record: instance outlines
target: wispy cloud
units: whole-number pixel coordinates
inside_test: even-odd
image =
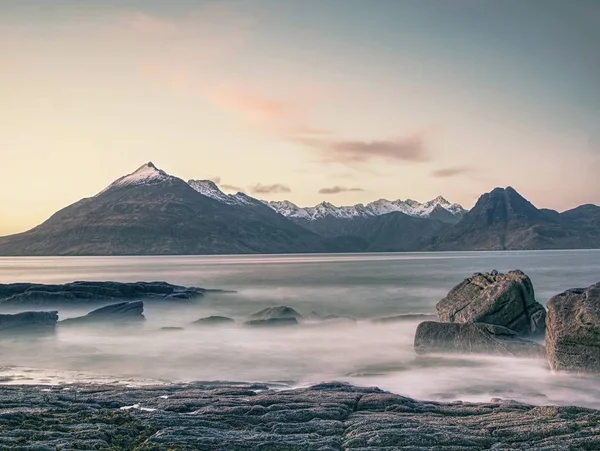
[[[411,162],[416,163],[429,161],[429,155],[424,142],[424,134],[415,134],[408,137],[384,140],[363,141],[359,140],[331,140],[304,138],[294,139],[295,142],[312,148],[319,152],[321,161],[327,163],[339,163],[353,166],[370,162],[377,159],[395,162]]]
[[[134,11],[123,14],[122,21],[123,26],[130,31],[142,35],[147,36],[160,37],[167,36],[176,32],[178,28],[176,23],[160,17],[154,16],[138,11]]]
[[[280,100],[271,99],[263,97],[251,92],[221,90],[212,93],[212,99],[221,108],[239,113],[254,121],[295,119],[298,113],[291,105]]]
[[[356,187],[351,187],[351,188],[340,186],[335,186],[331,187],[322,188],[317,192],[320,194],[336,194],[344,192],[353,192],[364,191],[364,189]]]
[[[432,176],[438,178],[444,178],[456,176],[466,174],[471,172],[472,168],[465,166],[459,166],[455,167],[451,167],[437,170],[432,172]]]
[[[590,134],[588,138],[588,150],[599,155],[600,155],[600,132],[595,134]]]
[[[258,194],[263,194],[284,193],[288,193],[292,191],[287,185],[276,183],[278,184],[264,185],[259,183],[255,185],[251,188],[251,192]]]
[[[223,184],[219,186],[221,187],[220,188],[225,190],[239,192],[244,192],[245,190],[241,187],[240,187],[233,185],[227,184]]]
[[[208,179],[216,184],[220,184],[221,182],[221,178],[220,176],[216,176]]]
[[[323,128],[312,126],[308,120],[310,105],[315,99],[309,100],[307,94],[302,101],[284,98],[259,92],[246,85],[238,83],[228,88],[214,88],[207,94],[212,102],[220,108],[237,115],[245,122],[253,125],[257,125],[278,136],[287,138],[291,136],[298,137],[308,137],[329,135],[330,131]],[[298,86],[294,90],[299,91]]]

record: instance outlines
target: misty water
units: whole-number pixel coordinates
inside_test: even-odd
[[[19,282],[62,283],[77,280],[149,281],[159,280],[177,284],[231,290],[235,293],[212,294],[193,303],[145,303],[146,322],[138,327],[119,328],[59,329],[55,337],[33,340],[4,340],[0,342],[0,380],[4,384],[86,382],[114,382],[133,384],[223,380],[264,382],[283,387],[337,380],[380,388],[419,399],[485,401],[498,396],[536,404],[572,404],[600,408],[600,378],[552,373],[543,361],[495,357],[455,356],[416,357],[412,345],[417,322],[374,323],[372,319],[414,313],[435,314],[435,304],[456,284],[477,271],[521,269],[531,276],[538,301],[545,305],[550,297],[568,288],[588,286],[600,280],[600,251],[526,251],[522,252],[483,252],[328,255],[163,257],[0,258],[0,283]],[[250,314],[275,305],[288,305],[307,317],[314,313],[351,317],[357,320],[305,321],[296,327],[252,328],[241,326],[197,328],[188,323],[207,315],[224,315],[243,321]],[[59,309],[61,319],[88,313],[90,306]],[[183,331],[160,331],[165,326],[185,327]]]

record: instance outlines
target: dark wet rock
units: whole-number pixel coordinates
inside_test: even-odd
[[[444,322],[468,323],[477,322],[504,326],[522,335],[542,336],[545,330],[545,308],[535,300],[534,290],[530,278],[518,269],[504,274],[494,271],[485,274],[477,273],[454,287],[445,298],[440,301],[436,306],[440,320]]]
[[[474,354],[545,358],[545,351],[544,347],[534,342],[520,338],[515,332],[502,326],[480,323],[446,323],[427,321],[419,324],[415,334],[414,346],[417,354],[438,353]]]
[[[191,324],[198,326],[207,326],[233,324],[236,322],[232,318],[221,316],[210,316],[208,317],[202,318],[195,321]]]
[[[600,411],[576,407],[534,406],[498,399],[479,404],[461,402],[445,403],[420,401],[371,388],[361,388],[339,383],[328,383],[308,388],[282,391],[244,384],[199,384],[135,388],[119,386],[76,386],[66,387],[6,386],[0,392],[0,449],[46,450],[67,449],[97,449],[155,451],[179,450],[216,451],[296,451],[465,450],[600,450]]]
[[[160,331],[180,331],[185,329],[181,327],[165,326],[166,327],[161,327]]]
[[[546,344],[548,358],[552,369],[570,371],[600,373],[600,282],[585,289],[570,289],[552,298],[548,304]]]
[[[59,323],[61,326],[66,325],[113,324],[133,323],[145,321],[143,313],[143,301],[135,301],[133,302],[125,302],[106,306],[93,311],[81,317],[65,319]]]
[[[243,325],[254,327],[270,327],[291,326],[298,325],[298,320],[295,318],[270,318],[266,319],[245,321]]]
[[[50,312],[25,312],[14,314],[0,314],[0,334],[5,335],[40,333],[42,334],[49,333],[53,333],[58,319],[58,312],[54,311]]]
[[[434,321],[438,319],[437,315],[431,314],[404,314],[388,317],[376,318],[371,321],[377,323],[381,323],[385,324],[388,323],[405,322],[428,321]]]
[[[204,296],[206,289],[174,285],[164,282],[139,282],[133,283],[109,282],[89,282],[79,281],[65,284],[57,285],[26,283],[0,284],[0,305],[8,306],[23,305],[67,305],[85,303],[104,303],[133,300],[190,301]]]
[[[269,307],[256,313],[249,316],[249,320],[265,320],[287,318],[293,318],[300,321],[303,317],[297,311],[290,307],[284,306],[278,306],[276,307]]]

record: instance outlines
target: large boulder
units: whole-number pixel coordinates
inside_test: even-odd
[[[544,347],[534,342],[520,338],[515,332],[502,326],[480,323],[446,323],[426,321],[419,324],[415,336],[414,347],[417,354],[439,353],[495,355],[521,357],[534,357],[545,358],[545,353]]]
[[[143,301],[135,301],[133,302],[124,302],[106,306],[93,311],[84,316],[62,320],[59,325],[78,325],[101,324],[118,324],[144,321],[143,308]]]
[[[31,311],[14,314],[0,314],[0,334],[5,335],[40,333],[42,334],[54,332],[56,324],[58,320],[58,312],[54,311],[48,312],[37,312]]]
[[[436,306],[440,320],[444,322],[459,323],[471,323],[478,322],[503,326],[512,330],[521,335],[542,336],[545,330],[545,308],[535,300],[534,290],[530,278],[519,270],[514,270],[504,274],[494,271],[484,274],[476,273],[453,288]]]
[[[600,282],[585,289],[570,289],[554,297],[549,301],[548,306],[546,343],[548,359],[552,369],[559,370],[600,373]]]

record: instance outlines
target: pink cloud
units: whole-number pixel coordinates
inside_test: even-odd
[[[177,27],[176,23],[154,16],[149,15],[141,12],[133,12],[125,15],[123,22],[126,28],[136,33],[153,36],[163,36],[175,33],[177,31]]]
[[[224,109],[239,113],[254,121],[275,120],[295,120],[299,114],[292,105],[283,101],[271,99],[259,96],[250,92],[236,91],[215,91],[211,96],[214,103]]]

